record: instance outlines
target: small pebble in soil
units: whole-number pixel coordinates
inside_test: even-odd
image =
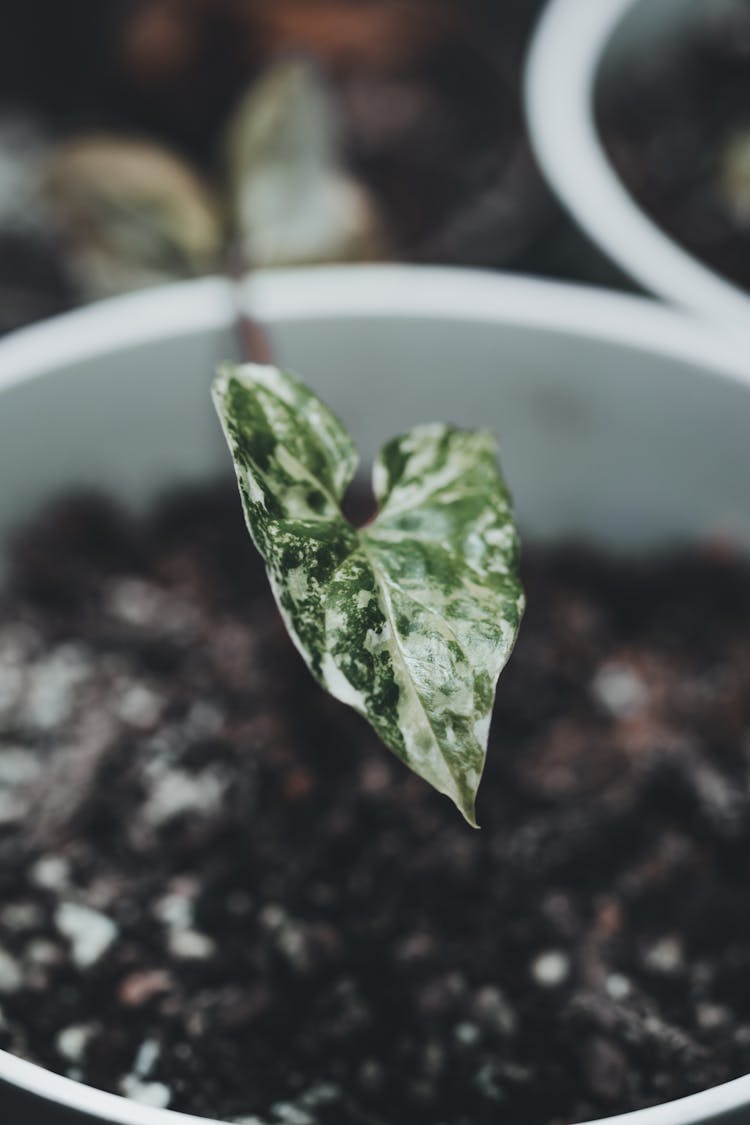
[[[30,964],[41,966],[50,966],[60,964],[64,959],[64,952],[59,944],[43,938],[36,938],[29,942],[24,951],[24,960]]]
[[[120,1002],[125,1008],[138,1008],[155,998],[171,991],[174,985],[173,977],[165,969],[136,970],[124,978],[120,983],[117,994]]]
[[[0,927],[9,931],[25,931],[41,928],[45,919],[45,912],[39,904],[29,901],[10,902],[0,909]]]
[[[704,1030],[713,1030],[727,1025],[731,1019],[731,1013],[724,1005],[705,1002],[698,1005],[695,1012],[697,1026]]]

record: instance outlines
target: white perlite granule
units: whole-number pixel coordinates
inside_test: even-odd
[[[624,999],[631,993],[631,985],[629,980],[623,975],[619,973],[612,973],[607,978],[605,982],[605,989],[608,995],[612,1000],[619,1001]]]
[[[161,618],[165,599],[163,592],[156,585],[134,578],[119,580],[111,586],[107,602],[107,607],[110,613],[126,623],[138,626],[147,625]]]
[[[454,1036],[457,1042],[464,1046],[470,1046],[476,1043],[480,1037],[480,1032],[477,1026],[469,1022],[464,1021],[456,1025],[454,1029]]]
[[[677,972],[682,966],[684,961],[682,945],[678,937],[669,935],[660,939],[647,949],[644,958],[645,965],[653,971],[668,974]]]
[[[595,675],[591,686],[594,697],[601,706],[616,718],[626,718],[635,714],[642,710],[648,698],[648,690],[642,679],[632,668],[625,664],[610,662],[600,667]]]
[[[163,698],[146,685],[138,682],[132,682],[123,686],[115,703],[115,712],[120,720],[139,729],[147,729],[156,724],[160,716],[163,705]]]
[[[92,1025],[80,1024],[68,1026],[60,1031],[57,1036],[55,1042],[56,1049],[64,1058],[73,1063],[79,1062],[82,1058],[93,1033]]]
[[[145,1039],[141,1045],[136,1055],[132,1068],[132,1073],[139,1078],[144,1078],[148,1076],[152,1070],[159,1056],[161,1048],[157,1040],[153,1039]]]
[[[120,1081],[120,1090],[128,1098],[141,1104],[154,1108],[167,1108],[171,1099],[171,1089],[162,1082],[143,1082],[134,1075],[127,1075]]]
[[[193,929],[175,929],[169,931],[167,943],[170,952],[177,958],[188,960],[207,960],[215,953],[216,949],[214,941],[206,935]]]
[[[170,769],[162,774],[155,782],[144,808],[144,819],[151,825],[160,826],[176,816],[188,813],[208,815],[215,812],[221,805],[227,784],[211,770],[206,770],[199,774],[191,774],[179,769]]]
[[[6,950],[0,947],[0,994],[5,993],[11,993],[17,991],[21,986],[23,981],[23,977],[21,969],[18,963],[12,955]]]
[[[188,929],[193,926],[194,910],[192,897],[176,892],[170,892],[157,901],[154,907],[154,915],[165,925],[171,928]]]
[[[37,754],[27,748],[0,744],[0,785],[11,787],[29,784],[37,779],[42,771],[42,763]]]
[[[70,864],[62,857],[51,855],[43,855],[33,865],[29,873],[30,881],[36,886],[44,889],[55,890],[67,884],[70,877]]]
[[[284,1125],[315,1125],[315,1119],[305,1110],[289,1102],[277,1102],[271,1107],[271,1111],[275,1118]]]
[[[570,969],[569,957],[564,952],[557,950],[551,950],[539,954],[531,963],[531,974],[535,982],[542,987],[556,987],[560,985],[567,979]]]
[[[31,810],[31,799],[29,795],[0,788],[0,825],[13,825],[25,819]]]
[[[74,706],[76,690],[90,674],[91,663],[83,647],[65,643],[35,663],[30,672],[30,683],[26,694],[24,720],[38,730],[51,731],[69,717]]]
[[[118,928],[111,918],[91,908],[72,902],[61,903],[55,914],[55,923],[60,933],[70,941],[72,957],[79,968],[89,967],[98,961],[118,935]]]

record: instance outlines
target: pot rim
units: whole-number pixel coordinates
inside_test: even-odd
[[[231,329],[236,302],[267,326],[289,319],[304,321],[335,315],[341,318],[450,319],[517,326],[551,333],[558,332],[665,355],[713,370],[714,374],[750,385],[750,359],[737,345],[736,335],[719,334],[708,325],[649,299],[593,286],[554,281],[523,275],[453,267],[374,264],[318,266],[258,271],[237,288],[221,276],[172,283],[97,302],[12,332],[0,340],[0,393],[15,384],[41,376],[61,363],[82,362],[121,347],[172,338],[185,332]],[[738,332],[750,343],[750,330]]]
[[[550,333],[561,332],[667,356],[705,367],[707,375],[750,385],[750,363],[733,343],[703,325],[648,299],[551,281],[453,268],[376,265],[316,267],[260,273],[242,285],[240,299],[265,324],[330,316],[455,319],[486,324],[513,324]],[[182,333],[231,327],[236,294],[224,278],[208,278],[161,287],[101,302],[13,333],[0,342],[0,392],[40,376],[60,363],[74,363],[124,346],[174,337]],[[62,1106],[115,1125],[220,1125],[214,1120],[143,1105],[56,1074],[4,1051],[0,1051],[0,1080]],[[750,1079],[748,1075],[681,1099],[587,1124],[594,1125],[693,1125],[722,1112],[750,1104]]]
[[[596,130],[594,107],[596,82],[608,46],[627,16],[646,0],[549,0],[535,31],[527,57],[524,79],[525,110],[533,148],[547,179],[574,220],[619,266],[648,290],[674,304],[733,326],[750,323],[750,296],[706,266],[667,235],[644,212],[629,193],[608,158]]]

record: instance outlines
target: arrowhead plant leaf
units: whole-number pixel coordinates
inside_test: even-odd
[[[356,530],[341,513],[341,500],[357,466],[357,453],[350,435],[329,409],[298,378],[271,366],[225,364],[218,372],[212,394],[234,462],[248,529],[266,564],[272,588],[291,637],[317,680],[334,696],[364,715],[386,745],[411,768],[454,802],[473,826],[475,798],[483,769],[496,683],[514,644],[525,602],[518,572],[519,547],[509,494],[499,472],[495,439],[488,431],[467,431],[441,424],[419,426],[387,443],[374,464],[373,484],[380,511],[371,523]]]

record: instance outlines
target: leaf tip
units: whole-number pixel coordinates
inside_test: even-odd
[[[476,815],[474,810],[469,811],[465,810],[461,810],[465,820],[469,827],[477,831],[482,830],[476,819]]]
[[[470,828],[480,831],[480,827],[476,819],[476,815],[475,802],[474,798],[468,799],[461,798],[459,799],[454,798],[454,802],[459,811]]]

